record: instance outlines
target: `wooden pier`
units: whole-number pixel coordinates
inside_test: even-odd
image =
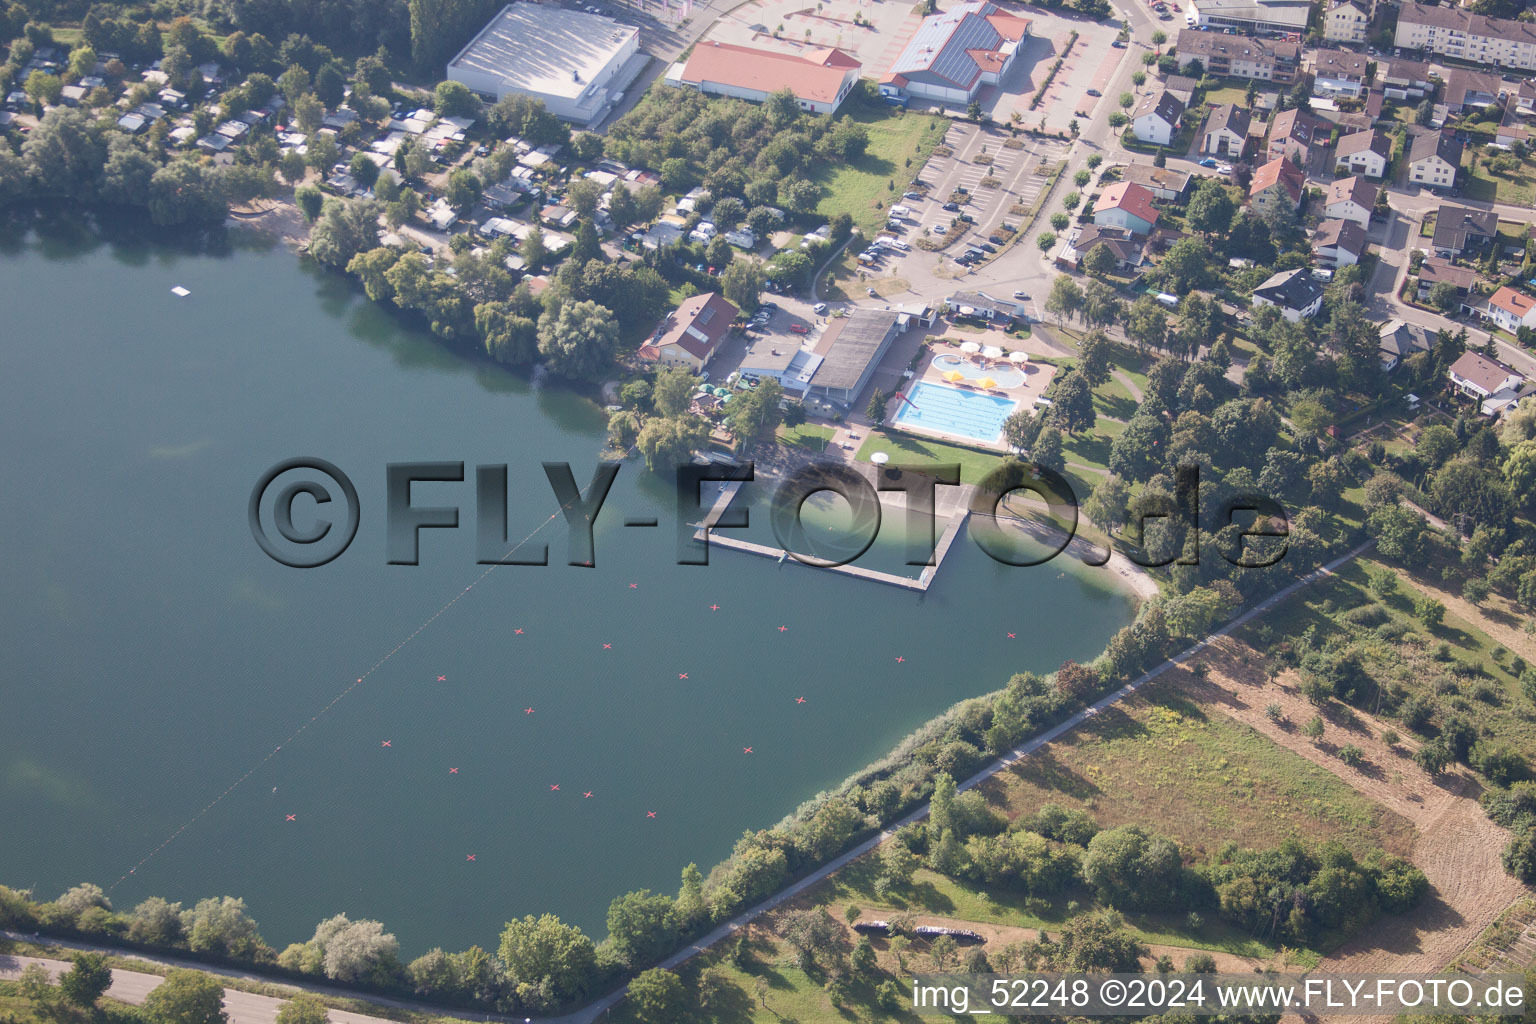
[[[917,579],[849,564],[818,565],[802,562],[784,548],[714,534],[709,531],[730,505],[742,485],[741,481],[732,481],[723,486],[720,494],[694,533],[694,540],[705,541],[711,546],[750,554],[861,579],[924,594],[932,584],[938,569],[969,516],[969,506],[963,506],[951,516],[935,548],[933,565],[925,566]]]

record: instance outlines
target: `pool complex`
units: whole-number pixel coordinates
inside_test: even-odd
[[[1014,399],[927,382],[919,382],[905,392],[908,400],[902,402],[894,420],[895,425],[991,443],[997,441],[1001,435],[1004,422],[1019,404]]]
[[[995,364],[989,368],[984,368],[963,357],[951,354],[944,354],[933,357],[932,366],[941,372],[957,372],[969,380],[978,381],[990,377],[998,388],[1017,388],[1025,383],[1025,374],[1016,367],[1005,364]]]

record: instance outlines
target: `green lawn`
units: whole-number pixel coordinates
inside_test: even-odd
[[[1529,208],[1536,202],[1536,168],[1527,160],[1518,170],[1507,175],[1494,172],[1488,172],[1494,185],[1494,202]]]
[[[1138,403],[1129,390],[1121,380],[1111,376],[1109,380],[1095,389],[1094,394],[1095,409],[1101,417],[1108,416],[1121,420],[1127,420],[1134,415]]]
[[[924,164],[932,150],[943,138],[948,125],[944,119],[874,103],[852,104],[847,114],[866,126],[870,138],[866,153],[855,163],[825,170],[814,179],[824,192],[817,212],[826,218],[845,211],[872,238],[887,220],[886,209],[899,198],[905,186]]]
[[[1209,105],[1218,105],[1226,103],[1231,103],[1241,107],[1248,107],[1247,101],[1246,86],[1229,85],[1206,91],[1202,100]]]
[[[1073,436],[1064,437],[1064,451],[1069,462],[1075,462],[1099,469],[1107,469],[1110,447],[1113,441],[1124,429],[1124,423],[1100,419],[1092,429]]]
[[[894,464],[904,459],[913,462],[960,463],[962,483],[976,483],[1005,460],[1001,454],[991,454],[938,441],[904,434],[889,434],[880,430],[871,430],[856,454],[856,460],[867,462],[872,454],[883,451],[889,453]]]
[[[827,426],[810,423],[804,423],[794,427],[780,426],[777,431],[778,440],[784,444],[797,446],[819,452],[824,450],[834,433],[833,429]]]

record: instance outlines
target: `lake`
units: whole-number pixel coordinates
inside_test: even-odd
[[[493,946],[507,918],[550,910],[601,938],[607,901],[632,888],[674,891],[687,861],[709,871],[745,829],[765,827],[886,752],[906,733],[960,699],[1000,687],[1011,673],[1094,656],[1135,607],[1098,572],[1058,563],[1022,570],[995,564],[969,542],[958,543],[926,596],[734,552],[714,551],[709,567],[676,566],[674,486],[625,462],[598,521],[595,569],[566,567],[564,523],[542,528],[552,565],[492,569],[475,564],[474,465],[510,464],[509,536],[521,539],[557,511],[540,463],[567,460],[585,488],[603,443],[606,414],[591,400],[454,353],[280,246],[222,237],[192,247],[128,236],[105,242],[68,218],[0,231],[0,290],[4,311],[0,411],[6,445],[0,512],[8,549],[0,590],[6,672],[0,730],[0,880],[49,898],[84,879],[107,885],[121,910],[152,894],[186,902],[221,893],[245,897],[267,940],[281,948],[333,913],[381,919],[411,957],[432,947]],[[260,552],[246,520],[250,490],[267,467],[292,456],[320,456],[348,473],[360,493],[361,525],[351,549],[320,569],[288,569]],[[420,566],[387,566],[383,509],[388,462],[465,461],[468,481],[416,485],[415,505],[458,505],[460,529],[422,531]],[[627,517],[657,517],[660,529],[625,529]]]

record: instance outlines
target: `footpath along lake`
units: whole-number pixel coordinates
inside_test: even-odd
[[[997,565],[968,540],[956,545],[927,595],[719,550],[706,568],[675,565],[673,485],[625,462],[598,522],[596,569],[567,568],[564,523],[542,530],[553,565],[486,569],[475,564],[474,464],[510,464],[510,536],[521,538],[556,511],[540,463],[567,460],[585,488],[603,443],[606,414],[588,399],[458,356],[362,298],[345,279],[308,268],[289,250],[232,237],[194,250],[133,238],[102,242],[78,225],[53,221],[48,228],[0,231],[0,428],[7,439],[0,513],[7,551],[0,589],[5,674],[0,719],[0,817],[14,824],[0,844],[0,882],[51,897],[84,879],[108,885],[119,909],[149,897],[244,896],[269,943],[303,941],[331,913],[382,919],[407,954],[493,943],[507,918],[550,910],[600,938],[609,899],[642,886],[672,893],[687,861],[709,871],[744,830],[770,826],[806,799],[884,754],[904,735],[957,700],[1000,687],[1012,672],[1094,657],[1135,608],[1102,572],[1056,563],[1026,570]],[[334,562],[312,571],[282,567],[259,551],[246,521],[247,498],[264,470],[294,455],[326,458],[356,481],[363,515],[355,543]],[[387,462],[465,461],[469,481],[416,485],[415,505],[458,505],[460,529],[422,531],[420,566],[387,566],[383,512]],[[624,529],[626,517],[654,517],[660,529]]]

